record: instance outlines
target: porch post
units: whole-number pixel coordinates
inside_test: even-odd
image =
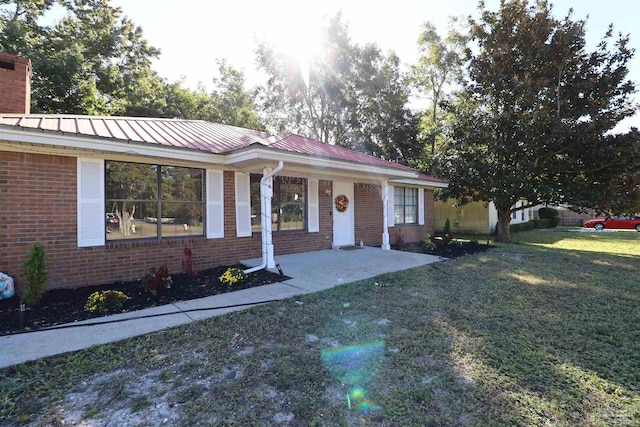
[[[386,250],[390,250],[389,236],[388,229],[388,216],[389,192],[389,188],[388,181],[382,181],[382,188],[383,210],[383,223],[382,244],[381,249]]]

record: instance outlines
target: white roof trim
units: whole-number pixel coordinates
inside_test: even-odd
[[[444,182],[419,179],[393,179],[388,182],[393,185],[415,186],[420,187],[443,188],[448,188],[448,183]]]
[[[334,169],[346,171],[353,171],[359,174],[366,174],[378,176],[404,178],[417,178],[418,172],[410,170],[405,170],[397,168],[379,166],[338,159],[296,153],[264,147],[255,147],[248,149],[243,149],[234,153],[227,154],[227,164],[231,165],[248,161],[255,160],[278,161],[282,160],[286,163],[296,163],[320,171],[324,169]]]

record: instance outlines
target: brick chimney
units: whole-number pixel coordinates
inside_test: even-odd
[[[30,114],[31,80],[32,75],[31,62],[29,59],[6,53],[0,51],[0,113]]]

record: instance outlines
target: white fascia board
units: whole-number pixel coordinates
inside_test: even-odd
[[[228,154],[226,163],[229,165],[257,159],[276,162],[281,160],[286,163],[293,163],[306,166],[315,171],[319,172],[324,169],[341,170],[347,172],[354,172],[360,175],[365,174],[387,177],[402,178],[415,178],[419,174],[414,171],[406,171],[398,169],[381,167],[362,163],[358,163],[331,159],[324,157],[314,157],[304,154],[299,154],[282,151],[277,151],[261,148],[250,149]]]
[[[62,147],[71,151],[77,150],[76,156],[82,150],[131,156],[139,156],[181,160],[211,164],[223,164],[225,156],[218,154],[205,152],[197,150],[166,146],[156,144],[101,138],[79,137],[75,135],[66,135],[41,131],[4,129],[0,127],[0,141],[4,140],[49,147],[53,148]],[[87,152],[81,155],[86,156]]]
[[[448,188],[448,183],[445,183],[437,181],[433,181],[417,179],[392,179],[394,180],[389,180],[389,184],[395,185],[414,186],[418,187],[441,188]]]

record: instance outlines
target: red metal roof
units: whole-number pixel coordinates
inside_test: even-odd
[[[149,118],[80,116],[64,115],[12,115],[0,115],[0,125],[5,125],[19,127],[25,129],[46,131],[88,137],[96,137],[117,140],[155,144],[206,151],[216,153],[222,153],[246,147],[270,137],[268,133],[203,121]]]
[[[291,133],[285,133],[274,137],[270,138],[267,144],[271,148],[313,156],[342,160],[357,163],[363,163],[377,166],[388,167],[410,171],[416,171],[412,168],[392,162],[373,156],[358,152],[342,147],[330,144]]]
[[[439,178],[432,176],[420,173],[417,177],[421,180],[425,180],[437,182],[447,183],[448,181],[444,179]]]
[[[318,157],[409,171],[418,172],[409,167],[344,148],[290,133],[286,133],[276,136],[263,132],[226,125],[197,120],[125,117],[113,116],[106,117],[73,115],[42,115],[0,114],[0,126],[8,126],[35,131],[39,131],[73,135],[81,137],[105,138],[111,140],[152,144],[204,151],[219,154],[227,153],[257,144],[270,148],[312,157]],[[437,178],[421,175],[419,179],[446,182]]]

